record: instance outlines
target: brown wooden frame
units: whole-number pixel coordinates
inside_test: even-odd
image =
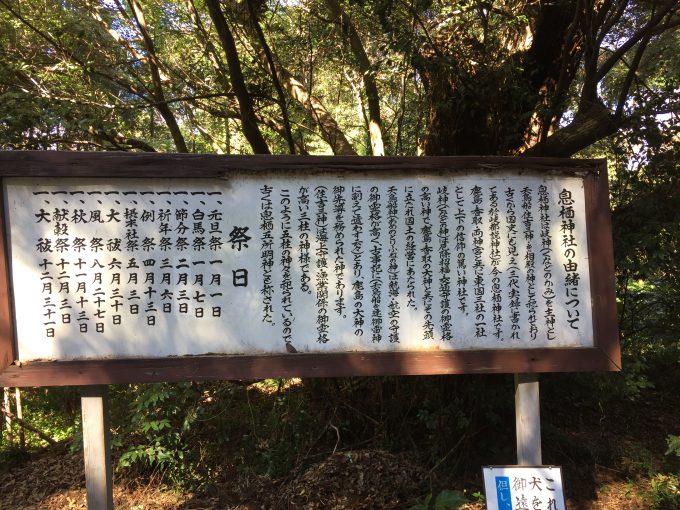
[[[305,354],[185,356],[154,359],[123,359],[16,363],[11,292],[5,235],[4,205],[0,196],[0,266],[0,386],[53,386],[265,378],[482,373],[528,373],[578,371],[616,371],[621,369],[621,361],[615,302],[613,251],[606,161],[547,158],[473,157],[380,157],[238,156],[193,155],[139,153],[22,151],[18,152],[0,152],[0,177],[37,177],[168,178],[187,179],[221,177],[235,171],[268,172],[279,170],[327,170],[335,172],[472,171],[529,170],[583,176],[585,188],[594,338],[594,348],[553,348],[501,350],[466,350],[443,352],[338,353]]]

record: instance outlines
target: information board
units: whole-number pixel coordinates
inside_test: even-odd
[[[401,160],[393,172],[371,168],[366,158],[352,158],[339,173],[332,168],[331,157],[288,168],[286,158],[259,159],[260,168],[216,168],[190,179],[167,170],[164,177],[158,175],[101,179],[91,157],[93,168],[75,175],[4,177],[3,182],[6,239],[14,314],[13,362],[159,359],[186,357],[411,353],[587,351],[600,349],[593,303],[602,298],[589,216],[594,207],[592,185],[603,181],[593,169],[582,171],[518,167],[507,159],[491,171],[469,162],[465,167],[453,158],[425,158],[433,167],[409,169]],[[229,157],[210,160],[228,166]]]
[[[562,480],[561,468],[557,466],[490,466],[483,468],[483,473],[487,510],[566,510]]]

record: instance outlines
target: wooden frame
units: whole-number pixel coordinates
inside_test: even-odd
[[[228,356],[193,356],[152,359],[126,359],[14,363],[15,354],[11,292],[5,232],[4,206],[0,211],[0,386],[45,386],[188,381],[277,377],[326,377],[476,373],[530,373],[570,371],[618,371],[621,367],[615,301],[613,253],[606,164],[605,160],[577,160],[550,158],[462,157],[417,157],[395,158],[268,156],[222,156],[206,155],[52,152],[0,152],[0,177],[98,177],[110,179],[128,177],[161,178],[216,178],[234,171],[263,172],[285,169],[322,169],[337,172],[369,171],[386,172],[414,171],[527,170],[579,175],[584,179],[595,348],[555,348],[496,350],[466,350],[446,352],[421,352],[294,354]]]

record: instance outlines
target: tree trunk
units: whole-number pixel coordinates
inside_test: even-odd
[[[144,15],[138,0],[130,0],[130,4],[145,45],[147,51],[149,67],[151,73],[153,86],[152,95],[157,109],[168,127],[178,152],[183,153],[189,152],[187,146],[176,119],[165,98],[159,65],[153,41],[149,33],[146,23]]]
[[[428,107],[428,128],[424,142],[424,154],[435,156],[452,155],[503,155],[509,153],[522,142],[526,123],[522,118],[527,110],[532,111],[525,97],[508,98],[498,85],[498,73],[493,69],[486,69],[482,66],[470,73],[457,69],[446,64],[445,60],[435,56],[428,61],[424,60],[421,65],[421,73],[426,84]]]
[[[277,62],[277,70],[283,86],[293,98],[306,108],[309,112],[314,120],[319,126],[323,138],[331,147],[335,155],[356,155],[356,152],[341,130],[333,117],[320,100],[308,93],[305,86],[286,69],[281,66]]]
[[[211,18],[219,36],[222,47],[227,59],[231,83],[239,104],[240,116],[244,135],[250,144],[255,154],[270,154],[269,148],[258,127],[256,118],[251,98],[246,86],[234,38],[228,26],[218,0],[205,0]]]
[[[339,23],[343,32],[347,35],[353,55],[356,59],[363,78],[369,114],[368,127],[372,153],[375,157],[385,155],[382,134],[382,124],[380,110],[380,97],[375,78],[375,74],[360,37],[353,23],[337,0],[324,0],[332,15]]]
[[[282,116],[284,131],[284,137],[288,143],[290,154],[296,154],[295,142],[292,134],[284,92],[279,79],[271,49],[270,49],[260,25],[256,12],[251,0],[246,0],[249,15],[252,26],[256,34],[267,62],[267,67],[271,75],[272,81],[277,94]]]

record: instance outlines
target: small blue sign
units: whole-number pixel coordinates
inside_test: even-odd
[[[495,478],[496,494],[497,492],[498,510],[512,510],[512,501],[510,483],[510,478],[506,476],[497,476]]]

